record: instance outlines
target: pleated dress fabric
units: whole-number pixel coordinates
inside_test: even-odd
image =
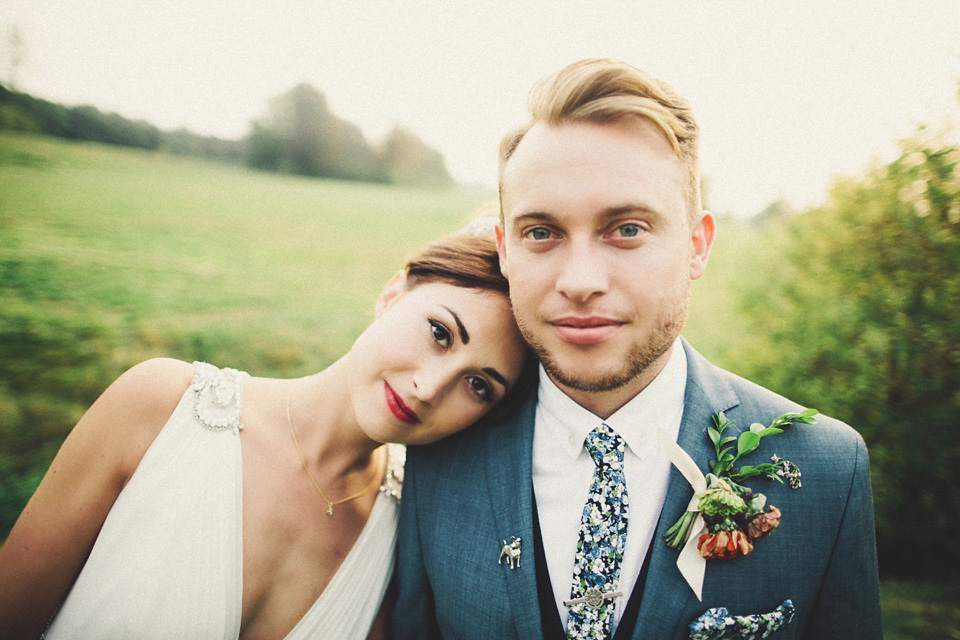
[[[242,383],[246,373],[196,362],[194,379],[117,499],[75,584],[43,636],[48,640],[185,639],[236,640],[240,630],[242,602],[242,467],[239,418],[242,410]],[[363,531],[328,586],[286,639],[330,638],[365,639],[379,608],[393,569],[400,480],[402,476],[402,449],[391,448],[390,470]]]

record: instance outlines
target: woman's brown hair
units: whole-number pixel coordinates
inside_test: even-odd
[[[499,260],[495,243],[491,236],[470,234],[461,232],[446,237],[430,244],[423,248],[407,262],[406,267],[408,286],[413,287],[423,282],[440,281],[463,287],[494,291],[505,295],[509,295],[509,283],[500,271]]]

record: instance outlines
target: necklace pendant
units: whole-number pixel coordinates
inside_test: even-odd
[[[328,516],[332,516],[333,514],[333,506],[332,504],[328,504],[326,511],[326,512]]]

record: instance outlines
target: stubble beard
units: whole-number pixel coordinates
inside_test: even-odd
[[[523,319],[517,316],[517,323],[524,338],[539,359],[545,370],[556,383],[573,390],[589,393],[596,393],[613,391],[624,387],[642,375],[662,356],[669,350],[679,335],[685,323],[688,311],[690,294],[688,287],[686,292],[677,297],[676,301],[658,317],[653,331],[644,342],[632,344],[624,356],[623,366],[619,369],[590,376],[564,368],[561,364],[537,338]]]

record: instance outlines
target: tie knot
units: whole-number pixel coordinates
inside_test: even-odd
[[[610,427],[604,423],[597,427],[586,436],[585,446],[598,467],[605,466],[612,466],[616,463],[622,463],[624,455],[624,443],[621,437]]]

